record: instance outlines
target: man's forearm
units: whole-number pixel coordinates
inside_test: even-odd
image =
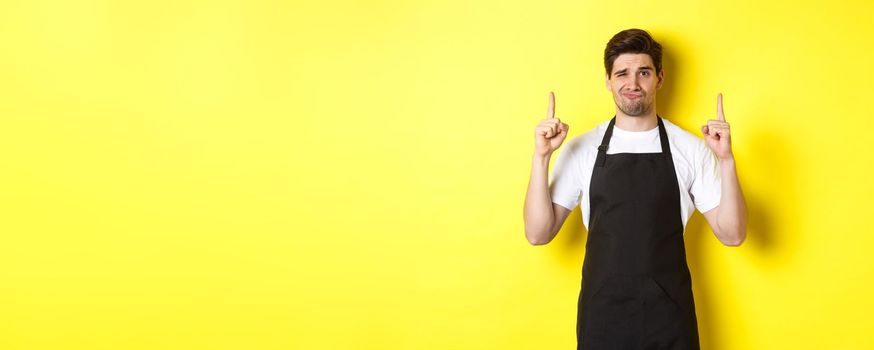
[[[731,242],[737,245],[743,242],[746,236],[747,210],[744,198],[738,180],[735,162],[733,158],[726,160],[720,160],[721,183],[721,192],[722,192],[717,220],[717,224],[719,228],[719,235],[723,242]]]
[[[548,186],[548,170],[550,155],[540,156],[534,155],[532,162],[532,169],[525,202],[524,211],[524,216],[526,236],[530,243],[535,244],[544,244],[550,240],[551,231],[555,218]]]

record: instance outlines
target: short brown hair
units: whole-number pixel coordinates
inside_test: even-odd
[[[643,30],[634,28],[636,29],[628,29],[621,31],[613,36],[607,44],[604,53],[604,62],[607,75],[610,77],[615,59],[622,54],[629,53],[640,54],[638,53],[648,54],[651,58],[655,66],[656,74],[660,73],[662,68],[662,46],[652,38],[649,33]]]

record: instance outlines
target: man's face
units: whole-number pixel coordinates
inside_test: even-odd
[[[656,76],[655,67],[649,54],[637,54],[627,53],[619,55],[614,61],[611,75],[607,77],[607,87],[612,93],[616,106],[625,114],[629,116],[641,116],[650,111],[655,106],[656,92],[661,86],[663,78],[663,70]]]

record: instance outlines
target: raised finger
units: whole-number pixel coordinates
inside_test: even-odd
[[[717,97],[717,117],[719,121],[725,121],[725,119],[723,107],[723,97],[721,93],[719,93]]]

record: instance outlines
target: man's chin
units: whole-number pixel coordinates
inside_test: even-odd
[[[638,117],[644,115],[646,111],[644,108],[640,107],[638,108],[621,108],[621,109],[625,115],[632,117]]]

